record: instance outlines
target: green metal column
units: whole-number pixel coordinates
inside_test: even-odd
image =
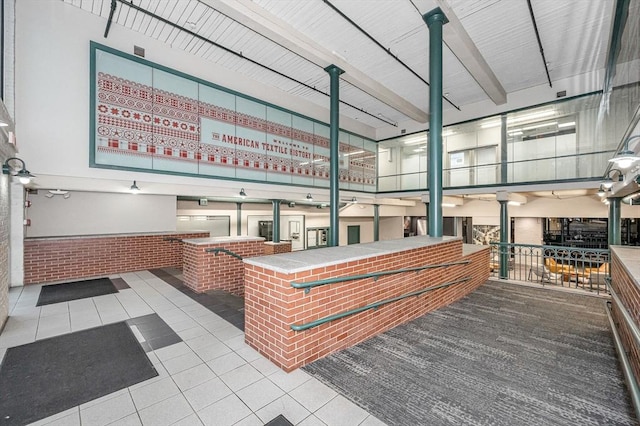
[[[334,65],[330,65],[324,69],[329,73],[330,79],[330,228],[329,233],[328,246],[339,246],[339,77],[344,71]]]
[[[428,180],[429,197],[428,216],[428,232],[430,237],[439,237],[443,236],[442,187],[442,159],[443,153],[442,140],[442,27],[448,21],[440,8],[436,8],[422,16],[429,29],[429,111],[430,117],[429,121]]]
[[[273,205],[273,235],[272,240],[275,244],[280,242],[280,206],[281,200],[271,200]]]
[[[242,224],[242,203],[238,203],[240,202],[236,203],[237,207],[237,236],[241,236]]]
[[[499,273],[500,278],[504,279],[508,279],[508,249],[507,245],[508,241],[508,226],[509,222],[508,215],[508,201],[506,200],[504,201],[499,201],[500,205],[500,247],[499,251],[500,255],[499,259],[500,275]]]
[[[505,113],[501,117],[501,131],[500,154],[500,183],[505,184],[508,182],[508,157],[507,134],[507,117]]]
[[[621,198],[609,198],[609,234],[608,239],[609,245],[621,245]]]
[[[373,204],[374,210],[374,241],[379,241],[379,207],[381,207],[377,204]]]

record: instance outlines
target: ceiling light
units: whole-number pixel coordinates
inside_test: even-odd
[[[403,141],[403,144],[406,145],[427,144],[427,139],[426,134],[422,134],[407,139]]]
[[[600,197],[604,197],[606,194],[605,190],[602,185],[597,193],[597,195]]]
[[[560,123],[558,124],[558,128],[573,127],[576,125],[575,121],[571,122]]]
[[[26,168],[24,161],[16,157],[12,157],[7,159],[4,163],[2,167],[2,173],[17,177],[20,183],[24,185],[28,184],[35,176],[30,173]],[[20,163],[19,169],[10,165],[11,162],[15,162]]]
[[[555,115],[557,113],[553,108],[548,110],[544,110],[522,115],[514,117],[507,118],[507,124],[513,124],[528,121],[533,121],[537,119],[548,117]]]
[[[455,134],[456,134],[456,132],[452,130],[444,130],[441,135],[442,137],[446,137],[451,136]]]
[[[450,203],[442,203],[441,206],[444,207],[456,207],[456,204]]]
[[[521,206],[522,204],[522,203],[515,201],[508,201],[508,203],[506,204],[513,206]]]
[[[0,120],[0,127],[6,127],[10,125],[7,122]]]
[[[623,150],[621,151],[615,156],[608,161],[612,162],[622,169],[629,168],[632,164],[640,159],[640,157],[635,154],[635,152],[629,149],[629,142],[634,139],[640,138],[640,135],[635,135],[628,138],[625,142],[623,146]]]
[[[343,154],[344,156],[348,156],[358,154],[364,153],[366,151],[362,150],[357,150],[359,151],[356,151],[348,153]]]
[[[523,135],[523,132],[520,130],[515,130],[507,133],[509,134],[507,135],[512,136],[518,136]]]
[[[245,192],[244,188],[241,188],[240,193],[239,191],[239,196],[243,199],[245,199],[247,196],[246,192]]]
[[[140,192],[141,191],[139,187],[137,185],[135,179],[130,187],[130,191],[132,194],[136,194]]]
[[[557,124],[557,121],[553,121],[551,122],[545,122],[530,126],[524,127],[522,129],[523,131],[536,129],[539,128],[552,126]]]
[[[622,171],[618,169],[611,169],[607,172],[607,176],[600,185],[606,189],[611,189],[614,184],[614,180],[610,177],[611,172],[616,172],[618,173],[617,182],[622,182],[624,179],[624,175]]]
[[[492,121],[488,122],[482,123],[480,127],[483,129],[486,129],[500,126],[501,125],[501,121]]]

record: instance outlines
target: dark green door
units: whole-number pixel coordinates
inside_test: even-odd
[[[360,227],[361,226],[358,225],[354,226],[347,226],[348,244],[356,244],[360,243]]]

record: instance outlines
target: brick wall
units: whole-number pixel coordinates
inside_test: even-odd
[[[183,244],[177,241],[170,241],[170,239],[177,239],[208,237],[209,233],[182,233],[168,234],[157,234],[125,235],[86,237],[45,238],[26,239],[24,245],[24,284],[45,283],[86,278],[154,268],[169,267],[182,268]]]
[[[463,257],[461,240],[456,240],[436,245],[414,249],[288,274],[272,271],[250,264],[245,264],[245,335],[247,343],[256,349],[286,371],[290,371],[336,351],[353,345],[463,297],[486,281],[489,276],[489,250],[486,248]],[[338,283],[314,288],[307,294],[301,289],[291,288],[291,281],[302,282],[381,271],[415,267],[430,264],[458,261],[465,259],[472,260],[471,264],[384,276],[376,281],[372,278]],[[408,298],[324,324],[301,332],[291,331],[290,324],[302,324],[338,313],[468,276],[473,278],[467,282]]]
[[[287,242],[281,242],[277,243],[271,242],[265,242],[264,255],[271,255],[275,254],[288,253],[292,251],[292,245],[291,240]]]
[[[629,275],[627,271],[623,266],[621,260],[612,249],[611,258],[612,263],[611,270],[611,286],[619,297],[629,313],[633,318],[636,324],[640,324],[640,290],[634,279]],[[631,365],[636,380],[640,382],[640,350],[633,337],[629,328],[616,304],[612,302],[612,315]]]
[[[204,244],[185,242],[184,249],[183,283],[197,292],[202,292],[215,289],[223,290],[243,297],[245,292],[244,277],[244,265],[242,260],[221,251],[217,254],[206,252],[207,249],[219,248],[228,250],[244,258],[264,255],[265,246],[263,237],[243,240],[214,242]]]
[[[1,331],[8,317],[8,300],[9,278],[10,265],[9,260],[10,224],[9,203],[9,179],[7,175],[2,174],[0,177],[0,329]],[[5,158],[0,156],[0,161],[4,164]]]

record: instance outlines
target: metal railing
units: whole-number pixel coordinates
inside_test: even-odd
[[[163,241],[167,241],[172,243],[175,242],[183,242],[183,240],[179,238],[175,237],[167,237],[163,238]]]
[[[535,282],[545,285],[547,284],[568,287],[578,288],[599,293],[607,291],[605,278],[609,276],[610,254],[609,249],[583,248],[556,246],[503,243],[491,243],[491,252],[490,267],[492,275],[500,278],[520,281]],[[506,276],[500,276],[500,262],[501,254],[507,259],[508,265]]]
[[[409,272],[419,272],[428,269],[441,268],[446,268],[450,266],[466,264],[471,263],[470,259],[465,261],[452,262],[437,264],[433,264],[416,267],[376,272],[332,278],[305,282],[297,282],[293,281],[290,283],[292,287],[300,289],[305,288],[305,293],[309,293],[310,289],[314,287],[343,282],[369,278],[374,278],[375,282],[379,277],[383,276]]]
[[[218,256],[221,252],[232,256],[240,260],[244,260],[242,256],[236,253],[224,248],[209,248],[204,250],[206,251],[204,252],[210,253],[214,253],[215,256]]]
[[[607,307],[606,311],[611,327],[614,339],[615,346],[619,357],[622,368],[630,393],[635,412],[637,418],[640,419],[640,391],[637,380],[634,375],[628,355],[629,351],[624,346],[611,312],[610,302],[607,302]],[[640,330],[624,305],[611,285],[610,279],[607,279],[608,288],[613,301],[616,305],[627,327],[630,331],[637,347],[640,343]]]
[[[371,309],[375,309],[386,304],[401,300],[410,297],[418,296],[424,293],[468,281],[472,278],[466,277],[454,281],[448,282],[416,291],[408,293],[392,298],[387,299],[360,307],[349,310],[343,312],[318,319],[307,323],[299,324],[291,324],[291,329],[295,331],[303,331],[323,324],[329,322],[362,312]]]

